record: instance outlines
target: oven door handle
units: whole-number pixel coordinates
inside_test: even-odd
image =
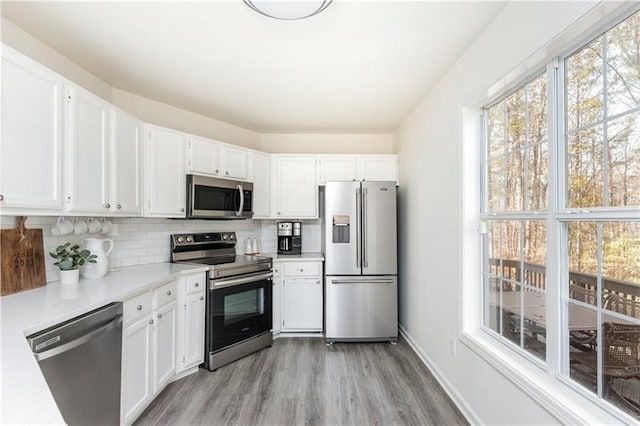
[[[238,211],[236,211],[236,216],[240,216],[242,214],[244,206],[244,193],[243,188],[241,184],[238,184],[237,187],[238,192],[239,190],[240,200],[240,205]]]
[[[248,283],[265,279],[270,279],[273,277],[273,273],[271,270],[270,272],[251,275],[238,278],[215,280],[211,281],[209,289],[213,290],[230,286]]]

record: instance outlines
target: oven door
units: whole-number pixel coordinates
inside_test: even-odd
[[[247,219],[253,217],[252,205],[253,183],[219,179],[195,175],[187,175],[187,218],[229,219]]]
[[[250,338],[270,331],[272,327],[272,272],[265,272],[244,277],[219,279],[210,281],[207,319],[210,332],[207,340],[208,352],[212,353]]]

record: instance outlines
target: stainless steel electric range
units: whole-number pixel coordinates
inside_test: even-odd
[[[171,262],[180,263],[209,264],[205,322],[205,359],[204,366],[211,371],[272,344],[272,258],[265,256],[236,255],[235,248],[237,240],[234,232],[175,234],[171,236]]]

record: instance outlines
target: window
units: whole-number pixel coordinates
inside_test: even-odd
[[[481,221],[482,227],[483,326],[493,335],[534,362],[545,364],[548,357],[559,370],[549,372],[566,377],[576,388],[614,405],[630,416],[640,420],[640,11],[626,19],[553,65],[484,108],[483,168]],[[548,305],[561,307],[560,322],[548,322]],[[547,345],[547,330],[558,330],[562,346]],[[546,253],[560,253],[559,259],[549,259]],[[558,114],[550,117],[548,105]]]
[[[487,175],[483,217],[487,223],[488,231],[484,249],[486,261],[484,265],[484,324],[517,346],[544,360],[546,356],[545,324],[539,321],[534,330],[522,307],[534,303],[540,311],[545,307],[545,295],[546,221],[527,219],[533,213],[542,214],[547,211],[548,171],[547,80],[546,73],[542,73],[486,109],[487,125],[486,167]]]

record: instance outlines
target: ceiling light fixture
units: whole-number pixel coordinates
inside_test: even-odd
[[[331,4],[332,0],[243,0],[245,4],[255,11],[263,15],[273,18],[283,20],[298,20],[311,17],[319,13],[325,9]]]

